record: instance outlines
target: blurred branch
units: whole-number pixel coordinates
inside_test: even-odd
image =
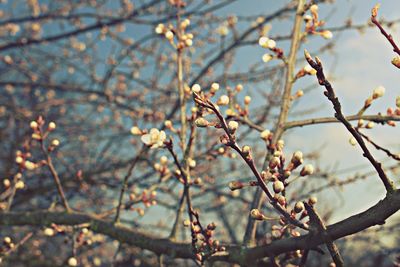
[[[167,239],[156,237],[135,229],[131,229],[103,220],[97,218],[96,216],[83,213],[73,212],[70,213],[60,212],[38,211],[36,212],[14,212],[0,213],[0,225],[5,226],[24,226],[28,225],[37,226],[49,226],[53,223],[61,225],[72,225],[89,224],[89,228],[94,232],[106,235],[123,243],[125,243],[155,252],[157,254],[164,254],[173,255],[178,258],[196,258],[192,251],[192,245],[188,243],[177,242],[173,242]],[[318,234],[312,234],[275,241],[270,244],[251,248],[244,248],[240,246],[227,246],[225,252],[219,252],[213,255],[210,259],[212,261],[222,261],[242,263],[246,262],[248,263],[266,257],[300,249],[310,249],[315,247],[324,243],[323,239],[320,233]],[[395,213],[400,209],[400,191],[396,190],[393,194],[389,194],[382,200],[367,210],[327,227],[327,233],[332,240],[335,240],[356,233],[373,226],[384,224],[386,219]]]

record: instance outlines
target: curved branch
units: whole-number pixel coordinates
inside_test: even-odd
[[[100,219],[93,215],[76,212],[67,213],[63,212],[38,211],[36,212],[14,212],[0,213],[0,225],[5,226],[48,226],[53,223],[63,225],[70,225],[89,224],[90,229],[95,232],[106,235],[121,242],[152,251],[157,254],[167,254],[176,258],[195,258],[190,243],[174,242],[167,239],[156,237],[135,229],[131,229]],[[296,237],[275,241],[268,245],[260,246],[252,248],[248,248],[240,246],[227,246],[226,252],[220,252],[213,255],[209,260],[216,261],[223,261],[241,263],[254,261],[266,257],[300,249],[308,249],[313,248],[324,243],[321,234],[313,234],[311,233],[300,237]],[[389,194],[375,205],[365,211],[350,217],[342,221],[327,227],[327,232],[332,241],[350,235],[357,233],[372,226],[384,224],[386,219],[390,217],[400,209],[400,191],[396,190],[393,194]]]

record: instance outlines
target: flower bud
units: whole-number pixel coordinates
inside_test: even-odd
[[[251,150],[250,146],[246,145],[242,147],[242,152],[246,155],[248,155],[249,154]]]
[[[379,86],[373,90],[373,96],[372,94],[373,99],[376,99],[383,96],[385,92],[385,88],[383,86]]]
[[[34,130],[38,128],[38,123],[35,121],[31,121],[30,124],[30,128]]]
[[[269,39],[268,37],[263,36],[259,38],[259,42],[258,42],[260,46],[265,48],[267,43]]]
[[[393,58],[391,62],[392,64],[398,68],[400,68],[400,56],[397,56]]]
[[[252,219],[257,220],[262,220],[264,219],[264,215],[257,209],[252,209],[250,213]]]
[[[165,38],[170,41],[173,40],[174,36],[174,33],[171,31],[167,31],[165,34]]]
[[[296,203],[294,207],[294,211],[297,213],[298,213],[302,212],[305,208],[303,202],[300,201]]]
[[[316,70],[309,65],[308,64],[303,68],[304,72],[305,72],[310,75],[314,75],[318,72]]]
[[[251,97],[249,96],[245,96],[244,99],[244,103],[245,105],[249,105],[251,101]]]
[[[60,141],[58,139],[54,139],[53,141],[52,139],[51,145],[55,147],[59,146],[60,145]]]
[[[278,157],[272,157],[269,163],[269,167],[272,169],[276,168],[274,167],[279,167],[281,162],[280,163],[280,158]]]
[[[216,229],[216,224],[213,222],[212,222],[207,225],[207,229],[212,231]]]
[[[185,40],[185,44],[187,47],[191,47],[193,44],[193,40],[191,39],[187,39]]]
[[[214,83],[211,84],[211,89],[209,90],[213,93],[217,92],[219,89],[220,85],[219,84],[214,82]]]
[[[228,126],[228,127],[232,134],[233,133],[234,133],[237,129],[239,125],[238,122],[231,120],[233,121],[229,121]]]
[[[220,97],[217,102],[218,105],[228,105],[229,103],[229,97],[227,95],[224,95],[220,96]]]
[[[186,227],[190,226],[190,220],[186,219],[183,221],[183,226]]]
[[[366,128],[368,129],[372,129],[374,126],[375,125],[374,122],[371,121],[367,123]]]
[[[309,198],[308,203],[311,205],[313,205],[317,203],[317,197],[313,196]]]
[[[207,127],[209,126],[209,122],[205,119],[201,117],[199,119],[198,117],[195,121],[196,126],[199,127]]]
[[[78,262],[76,258],[74,257],[70,257],[68,260],[68,266],[72,266],[75,267],[73,266],[78,266]]]
[[[234,182],[230,182],[229,185],[229,189],[232,191],[239,190],[237,189],[242,189],[244,186],[242,182],[238,181],[232,181]]]
[[[301,176],[304,176],[313,174],[314,170],[314,169],[313,165],[309,164],[308,164],[304,166],[300,173]]]
[[[266,141],[270,138],[271,134],[271,133],[268,129],[266,129],[264,130],[260,133],[261,140],[262,139]]]
[[[303,153],[301,151],[297,151],[295,152],[294,152],[292,157],[291,162],[296,165],[299,165],[303,163]]]
[[[349,140],[350,145],[355,146],[357,144],[357,140],[353,137],[352,136]]]
[[[155,29],[155,33],[158,34],[162,34],[165,28],[164,24],[158,24]]]
[[[48,126],[48,130],[51,131],[55,129],[56,128],[56,124],[54,122],[50,122]]]
[[[321,36],[326,39],[331,39],[333,36],[332,32],[328,30],[325,30],[321,32]]]
[[[188,164],[190,168],[195,168],[196,166],[196,161],[190,158],[188,158]]]
[[[192,91],[193,92],[198,94],[198,92],[199,94],[201,90],[201,86],[198,84],[194,84],[191,89]]]
[[[273,184],[273,189],[275,193],[279,193],[283,191],[285,188],[284,183],[280,181],[275,181]]]
[[[396,97],[396,107],[399,108],[400,108],[400,96]]]
[[[262,58],[263,62],[266,63],[272,60],[273,58],[273,56],[267,53],[263,55]]]
[[[130,131],[132,135],[142,135],[142,131],[138,128],[140,127],[134,126],[132,127],[131,127]]]

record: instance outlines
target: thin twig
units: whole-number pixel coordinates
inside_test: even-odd
[[[326,88],[325,95],[332,103],[335,111],[335,116],[338,120],[342,122],[347,129],[357,141],[363,151],[363,156],[367,158],[373,166],[377,172],[385,187],[388,193],[392,193],[395,191],[395,187],[393,183],[387,176],[385,172],[382,167],[381,163],[376,160],[372,155],[368,149],[361,135],[357,131],[344,116],[341,109],[341,104],[336,96],[332,86],[325,76],[323,69],[322,63],[318,57],[314,61],[309,53],[305,49],[305,57],[308,62],[317,72],[318,83]]]

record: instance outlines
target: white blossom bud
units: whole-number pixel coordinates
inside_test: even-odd
[[[263,62],[267,63],[268,62],[272,60],[273,58],[273,56],[267,53],[263,55],[262,58]]]
[[[38,128],[38,123],[35,121],[31,121],[30,124],[30,128],[32,128],[34,130]]]
[[[218,99],[217,104],[220,105],[228,105],[229,103],[229,97],[227,95],[223,95]]]
[[[314,170],[314,169],[313,165],[309,164],[308,164],[304,166],[300,173],[301,176],[304,176],[313,174]]]
[[[213,93],[214,93],[219,90],[219,86],[220,88],[219,84],[214,82],[214,83],[211,84],[211,89],[209,90]]]
[[[379,86],[373,90],[373,96],[372,94],[373,99],[376,99],[383,96],[385,92],[385,88],[383,86]]]
[[[304,203],[300,201],[296,203],[294,207],[294,211],[297,213],[298,213],[302,212],[305,208]]]
[[[353,137],[352,136],[349,140],[350,145],[355,146],[357,144],[357,140]]]
[[[198,84],[194,84],[191,89],[192,91],[193,92],[198,94],[198,92],[199,94],[201,90],[201,86]]]
[[[237,129],[239,125],[238,122],[231,120],[233,121],[229,121],[228,126],[228,127],[231,132],[235,132]]]
[[[280,181],[275,181],[273,184],[273,189],[275,193],[279,193],[283,191],[285,188],[284,183]]]
[[[196,126],[199,127],[207,127],[209,126],[209,122],[205,119],[201,117],[199,119],[198,117],[195,121]]]
[[[268,140],[271,135],[271,134],[270,130],[266,129],[264,130],[260,133],[261,140],[262,139],[266,141]]]
[[[326,39],[331,39],[333,36],[332,32],[328,30],[325,30],[321,32],[321,36]]]

